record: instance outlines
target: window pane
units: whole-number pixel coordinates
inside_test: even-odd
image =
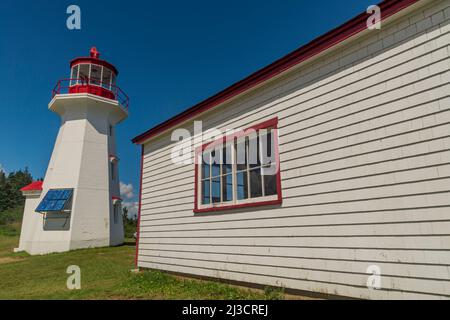
[[[260,157],[260,151],[259,138],[255,138],[248,141],[248,156],[250,167],[251,168],[259,167],[261,166]]]
[[[114,180],[115,180],[115,166],[114,162],[111,162],[111,179]]]
[[[114,222],[116,225],[119,221],[120,213],[120,206],[119,204],[115,204],[114,207]]]
[[[236,177],[237,179],[237,196],[238,200],[241,200],[248,199],[248,185],[247,172],[245,171],[243,172],[237,173]]]
[[[204,164],[202,166],[202,179],[205,179],[210,177],[210,167],[211,166]]]
[[[71,86],[76,84],[77,81],[76,80],[78,77],[78,73],[79,65],[77,65],[72,68],[71,77],[70,86],[71,84]]]
[[[113,72],[112,74],[112,78],[111,91],[117,96],[118,94],[116,84],[116,76]]]
[[[220,176],[220,156],[216,157],[216,151],[212,151],[211,154],[213,164],[212,162],[211,166],[212,164],[212,176],[215,177]]]
[[[212,179],[212,202],[215,203],[219,203],[221,202],[221,198],[220,181],[220,177],[217,177]]]
[[[210,160],[210,154],[208,153],[204,153],[202,159],[202,179],[209,178],[210,176],[210,164],[209,166]]]
[[[91,65],[90,82],[90,84],[99,85],[100,85],[101,79],[101,67],[97,65]]]
[[[209,204],[211,203],[210,194],[210,181],[208,180],[204,180],[206,181],[202,181],[202,204]]]
[[[246,142],[247,138],[243,139],[237,139],[236,146],[236,156],[237,170],[239,171],[246,170],[247,168],[247,159]]]
[[[268,196],[277,195],[277,176],[275,175],[264,175],[264,184],[265,196]]]
[[[261,173],[261,169],[255,169],[250,171],[250,188],[251,198],[255,198],[263,196],[262,195],[262,184]]]
[[[270,165],[275,163],[276,161],[275,157],[274,138],[274,129],[266,129],[268,130],[263,130],[262,129],[260,138],[261,144],[261,149],[262,161],[261,161],[263,165]]]
[[[231,149],[232,147],[231,145],[223,149],[222,158],[222,164],[223,162],[222,169],[222,174],[228,174],[232,173],[232,163],[233,165],[232,157],[232,153]]]
[[[81,64],[80,66],[79,77],[77,78],[81,79],[81,83],[83,84],[87,84],[89,76],[89,65],[87,64]]]
[[[222,201],[225,202],[232,201],[233,199],[233,191],[232,176],[230,173],[229,175],[223,176],[222,179]]]
[[[106,68],[103,67],[102,85],[104,88],[109,89],[110,89],[111,75],[112,74],[110,70]]]

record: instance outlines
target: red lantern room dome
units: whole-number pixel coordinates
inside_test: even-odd
[[[118,75],[118,71],[115,67],[115,66],[108,62],[100,59],[100,52],[97,51],[96,47],[92,47],[90,51],[90,56],[88,57],[80,57],[73,60],[72,60],[70,65],[72,69],[76,66],[78,65],[85,64],[90,64],[99,65],[104,67],[110,71],[116,76]]]
[[[71,74],[70,79],[60,80],[53,91],[53,96],[60,94],[70,94],[87,93],[118,101],[123,107],[128,108],[128,97],[116,84],[116,80],[118,75],[118,71],[114,65],[104,60],[100,59],[100,54],[95,47],[91,48],[89,57],[80,57],[73,60],[70,62]]]

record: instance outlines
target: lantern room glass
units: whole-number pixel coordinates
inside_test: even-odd
[[[77,65],[72,68],[71,75],[70,86],[74,86],[73,85],[77,84],[78,75],[79,69],[79,65]]]
[[[112,74],[111,70],[107,69],[108,68],[103,67],[102,77],[102,81],[101,83],[102,87],[106,89],[111,90],[111,84]]]
[[[112,88],[115,84],[116,78],[115,74],[109,69],[103,66],[94,64],[81,64],[71,67],[71,75],[70,86],[80,85],[84,85],[88,84],[93,85],[100,86],[108,90],[112,90]]]
[[[102,67],[98,65],[92,64],[90,66],[90,72],[89,83],[93,85],[97,85],[97,86],[101,85],[102,75]]]
[[[88,83],[90,69],[90,65],[88,64],[81,64],[79,68],[78,83],[84,84]]]

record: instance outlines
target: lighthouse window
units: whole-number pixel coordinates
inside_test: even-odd
[[[103,68],[102,85],[105,88],[109,90],[110,90],[111,86],[111,77],[112,73],[109,69],[105,68]]]
[[[70,229],[70,220],[71,216],[70,212],[48,212],[43,215],[43,230],[46,231],[69,231]]]
[[[114,224],[117,224],[119,222],[120,212],[120,207],[121,207],[119,203],[115,203],[117,204],[114,204]]]
[[[114,73],[112,73],[111,82],[111,83],[113,90],[116,83],[116,77]]]
[[[102,74],[101,76],[102,70],[101,66],[95,65],[91,65],[90,82],[90,84],[99,85],[101,84]]]
[[[89,69],[90,65],[86,64],[81,64],[79,68],[79,75],[78,77],[82,85],[83,84],[87,84],[89,77]]]
[[[110,163],[111,173],[111,178],[114,182],[115,178],[115,163],[113,162]]]
[[[70,86],[77,84],[78,74],[79,69],[79,65],[77,65],[72,68],[71,77]]]

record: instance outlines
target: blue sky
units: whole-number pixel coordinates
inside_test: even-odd
[[[75,0],[69,1],[51,0],[31,1],[2,0],[0,4],[0,92],[2,112],[0,118],[0,166],[9,172],[28,166],[34,177],[44,177],[59,125],[59,117],[46,109],[52,90],[58,79],[69,77],[69,61],[78,56],[88,55],[90,47],[96,46],[104,58],[117,66],[120,72],[118,84],[131,97],[130,118],[117,128],[121,180],[135,188],[139,185],[139,149],[130,142],[133,137],[219,91],[353,17],[379,1],[355,0],[336,1],[324,0],[309,1],[303,0],[290,1],[276,0],[180,1],[93,1]],[[66,26],[66,9],[71,3],[81,7],[82,21],[81,31],[69,31]]]

